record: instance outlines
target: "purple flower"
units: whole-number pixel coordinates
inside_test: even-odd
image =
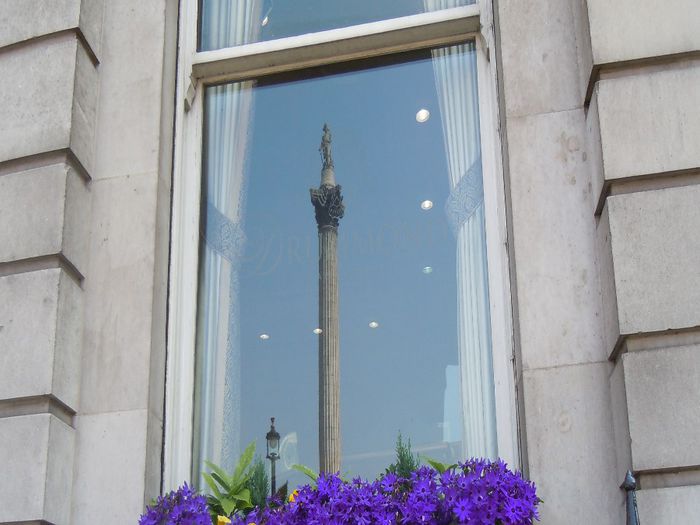
[[[211,525],[211,519],[205,497],[196,493],[186,484],[164,496],[160,496],[152,506],[148,506],[145,513],[140,517],[139,525]]]
[[[483,459],[471,459],[441,474],[428,467],[420,467],[406,479],[389,472],[376,481],[370,482],[357,478],[349,482],[343,482],[337,474],[324,474],[319,476],[317,489],[307,486],[301,487],[293,502],[254,510],[246,517],[234,518],[232,525],[334,525],[451,525],[457,523],[492,525],[499,523],[506,525],[530,525],[538,518],[537,511],[538,500],[534,484],[522,478],[520,474],[510,471],[502,461],[491,461]],[[142,525],[152,525],[152,521]]]
[[[453,507],[453,511],[456,517],[461,521],[466,521],[470,515],[471,507],[469,501],[465,499],[460,499],[455,502]]]

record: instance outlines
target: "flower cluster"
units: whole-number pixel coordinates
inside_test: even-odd
[[[149,506],[139,521],[139,525],[211,525],[211,519],[207,505],[206,498],[202,495],[197,494],[193,489],[186,484],[164,496],[160,496],[153,505]]]
[[[343,482],[338,475],[320,475],[316,489],[308,485],[301,488],[288,504],[253,510],[244,518],[235,518],[231,525],[356,525],[405,525],[420,524],[441,525],[464,524],[493,525],[531,525],[537,518],[537,498],[534,484],[509,470],[503,462],[473,459],[440,473],[429,467],[421,467],[405,479],[389,472],[374,483],[356,479],[351,482]]]

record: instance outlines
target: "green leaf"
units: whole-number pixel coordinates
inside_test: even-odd
[[[251,475],[245,486],[251,491],[251,504],[255,507],[265,508],[267,498],[270,493],[270,484],[268,475],[263,460],[259,457],[257,455],[251,468]]]
[[[418,456],[413,454],[411,446],[411,442],[410,438],[405,442],[403,439],[401,432],[399,432],[396,443],[396,462],[388,467],[387,471],[395,473],[400,477],[408,478],[412,473],[420,467],[420,461]]]
[[[232,481],[231,485],[240,483],[244,479],[248,477],[243,475],[250,465],[253,459],[255,452],[255,448],[256,446],[255,441],[252,441],[246,448],[240,457],[238,463],[231,479]]]
[[[230,495],[230,498],[237,501],[236,508],[241,509],[245,509],[253,507],[253,506],[250,500],[251,498],[250,492],[248,489],[244,489],[239,492]]]
[[[229,517],[236,507],[236,502],[231,499],[227,498],[223,498],[221,501],[221,505],[225,515]]]
[[[223,510],[220,503],[220,500],[213,496],[207,495],[206,497],[207,501],[207,505],[211,514],[215,517],[220,514],[223,514]]]
[[[315,482],[317,482],[319,474],[314,471],[310,468],[304,465],[299,464],[295,464],[290,467],[306,475]]]
[[[221,492],[220,492],[216,483],[210,474],[206,473],[203,472],[202,475],[204,479],[207,484],[212,490],[212,491],[216,496],[219,500],[223,497]]]
[[[447,466],[444,464],[435,460],[429,459],[430,458],[425,458],[428,463],[436,470],[441,474],[445,472],[447,470]]]
[[[223,479],[217,472],[211,472],[211,477],[220,484],[223,489],[226,493],[230,492],[232,488],[227,479]]]
[[[203,462],[211,469],[212,473],[216,473],[223,479],[228,481],[223,485],[230,485],[231,483],[230,479],[228,475],[224,469],[213,463],[208,461]]]
[[[451,464],[449,465],[430,458],[426,456],[422,456],[433,468],[441,474],[458,466],[457,464]]]

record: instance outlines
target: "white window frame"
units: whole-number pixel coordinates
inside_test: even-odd
[[[489,281],[491,323],[499,456],[512,465],[519,465],[515,384],[513,323],[512,319],[505,190],[502,163],[496,66],[489,50],[495,48],[491,0],[482,0],[477,4],[217,50],[197,52],[198,0],[180,0],[178,69],[173,177],[165,418],[164,423],[163,488],[169,491],[191,477],[194,382],[199,244],[199,216],[201,182],[204,88],[208,85],[256,78],[263,75],[304,69],[309,67],[453,44],[472,38],[476,40]]]

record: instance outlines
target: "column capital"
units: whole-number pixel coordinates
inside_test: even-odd
[[[315,209],[315,215],[317,224],[319,229],[330,226],[336,229],[339,225],[339,221],[344,215],[344,207],[342,194],[340,185],[331,186],[327,185],[321,185],[321,187],[310,189],[310,193],[311,201]]]

